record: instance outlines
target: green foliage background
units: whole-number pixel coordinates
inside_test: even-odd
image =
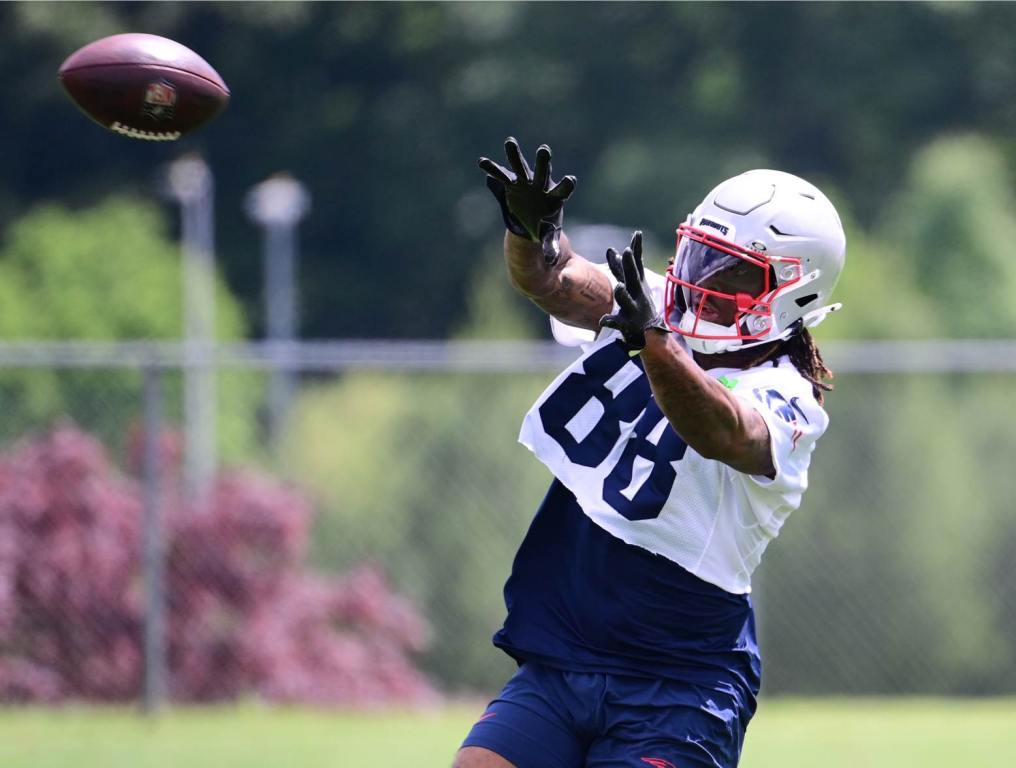
[[[217,175],[220,338],[262,333],[259,242],[241,207],[246,189],[278,170],[289,170],[309,187],[315,208],[301,230],[302,333],[306,337],[545,338],[545,320],[507,289],[499,259],[500,220],[474,163],[478,155],[499,156],[505,135],[515,134],[530,153],[540,141],[553,146],[556,170],[580,178],[565,222],[610,222],[641,227],[655,243],[672,244],[674,228],[714,183],[749,167],[778,167],[807,177],[833,196],[848,228],[848,263],[837,292],[846,307],[820,328],[819,339],[1012,338],[1016,324],[1016,205],[1016,49],[1010,44],[1016,5],[984,3],[0,3],[0,153],[0,335],[6,338],[172,338],[181,327],[174,235],[154,200],[159,168],[185,150],[202,151]],[[833,424],[815,458],[812,489],[761,567],[759,594],[769,691],[1010,693],[1016,686],[1016,594],[1008,571],[1016,546],[1011,519],[1011,377],[854,376],[842,376],[828,402]],[[276,465],[311,494],[320,512],[315,556],[322,567],[341,570],[368,555],[386,563],[399,585],[426,605],[439,633],[427,667],[451,688],[494,688],[511,667],[486,642],[502,617],[500,594],[513,549],[550,478],[514,441],[521,417],[549,377],[350,374],[306,381]],[[232,87],[232,103],[219,120],[175,147],[128,142],[88,123],[61,94],[54,72],[72,50],[102,35],[146,31],[177,39],[204,54]],[[133,412],[137,381],[107,374],[4,373],[4,438],[70,412],[114,441]],[[257,438],[258,384],[230,379],[222,384],[222,450],[248,456]],[[663,269],[667,245],[648,253],[650,265]]]
[[[662,244],[672,242],[674,227],[712,184],[746,167],[773,166],[803,175],[837,197],[865,231],[886,220],[893,199],[908,185],[911,160],[923,147],[945,135],[975,133],[1006,171],[1014,166],[1016,58],[1007,36],[1016,21],[1016,7],[999,3],[397,3],[13,3],[0,4],[0,103],[4,174],[0,175],[0,226],[6,226],[39,200],[92,202],[114,191],[151,196],[159,165],[185,149],[201,150],[217,172],[219,253],[228,283],[240,298],[254,333],[261,331],[260,270],[251,264],[259,240],[242,213],[242,197],[252,184],[279,170],[288,170],[309,185],[315,210],[302,229],[303,332],[310,337],[444,337],[460,326],[478,255],[499,232],[500,223],[474,164],[479,154],[498,156],[504,136],[514,133],[531,153],[540,141],[552,145],[558,171],[576,173],[580,183],[568,211],[569,220],[618,222],[640,227]],[[232,89],[232,103],[218,121],[175,147],[126,141],[87,122],[63,96],[54,75],[62,60],[78,47],[106,34],[137,30],[169,36],[194,48],[218,69]],[[412,289],[378,292],[383,275],[412,275]]]
[[[282,448],[282,464],[298,484],[312,492],[320,517],[315,544],[319,566],[340,570],[368,556],[383,564],[399,586],[417,599],[434,621],[436,637],[424,664],[449,687],[493,690],[502,683],[515,664],[505,656],[492,653],[489,639],[504,617],[500,591],[511,565],[511,556],[549,482],[549,473],[516,442],[522,415],[546,385],[546,374],[416,374],[409,376],[352,372],[338,381],[304,389]],[[501,265],[492,258],[493,267],[476,280],[472,318],[458,334],[469,339],[525,335],[529,327],[527,306],[507,288]]]
[[[39,204],[10,226],[0,239],[0,337],[6,341],[56,340],[179,339],[183,323],[179,250],[170,238],[166,214],[150,201],[113,197],[77,211],[57,203]],[[0,372],[0,399],[4,404],[4,417],[0,422],[0,437],[8,439],[64,418],[72,418],[118,448],[140,416],[141,377],[138,372],[84,371],[36,369]],[[218,445],[227,461],[257,455],[257,411],[261,398],[261,384],[257,375],[229,372],[218,378]],[[216,334],[221,341],[243,338],[247,328],[238,302],[220,279],[216,286]],[[168,376],[166,397],[172,422],[179,422],[182,395],[179,375]]]

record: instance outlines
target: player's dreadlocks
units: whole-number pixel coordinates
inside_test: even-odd
[[[756,367],[770,360],[776,367],[778,358],[787,354],[791,362],[804,378],[812,384],[814,396],[820,405],[824,400],[824,392],[834,390],[833,384],[828,384],[824,380],[833,378],[834,374],[825,364],[818,348],[808,329],[802,328],[787,339],[769,349],[746,367]]]

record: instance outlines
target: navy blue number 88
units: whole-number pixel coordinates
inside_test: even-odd
[[[623,344],[614,343],[603,347],[583,362],[583,373],[572,372],[539,409],[545,432],[560,445],[571,462],[590,468],[599,467],[615,446],[620,436],[620,423],[639,420],[618,461],[603,481],[602,498],[618,513],[631,520],[653,519],[659,515],[672,487],[676,474],[671,463],[684,457],[687,445],[668,425],[664,426],[655,443],[650,437],[665,417],[656,404],[638,358],[631,358]],[[603,410],[596,423],[580,440],[565,426],[595,400]],[[607,381],[629,364],[639,367],[639,375],[616,393],[606,386]],[[638,456],[642,458],[643,482],[627,495],[623,493],[632,483]]]

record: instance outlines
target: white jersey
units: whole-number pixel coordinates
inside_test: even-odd
[[[828,417],[813,396],[812,388],[786,357],[751,369],[713,369],[706,371],[760,413],[769,429],[775,477],[750,476],[719,462],[704,458],[686,444],[670,426],[653,397],[639,357],[630,357],[615,331],[604,329],[599,338],[554,321],[555,337],[563,343],[587,342],[582,356],[555,379],[524,418],[520,439],[575,496],[585,515],[614,537],[669,559],[700,578],[736,595],[750,592],[750,578],[769,542],[776,537],[789,514],[798,507],[807,484],[810,458],[816,442],[828,425]],[[647,277],[661,307],[664,278],[647,272]]]

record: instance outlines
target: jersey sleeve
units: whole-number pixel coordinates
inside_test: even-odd
[[[561,345],[570,347],[590,345],[597,337],[597,331],[577,327],[566,324],[555,317],[551,316],[550,322],[553,338]],[[657,308],[662,310],[664,303],[666,280],[664,276],[646,269],[646,279],[652,291]],[[612,292],[618,282],[606,264],[591,264],[594,268],[606,275],[610,283]],[[612,313],[617,310],[616,300],[612,307]]]
[[[779,368],[760,371],[760,375],[751,377],[735,389],[734,393],[754,408],[763,417],[769,432],[775,477],[741,475],[746,481],[761,491],[782,496],[792,503],[797,502],[807,486],[809,464],[816,442],[828,426],[828,416],[815,399],[810,384],[791,366],[785,364]]]

